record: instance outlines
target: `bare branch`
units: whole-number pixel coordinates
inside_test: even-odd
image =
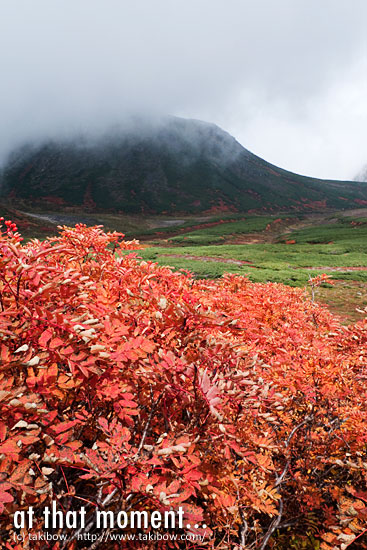
[[[143,447],[149,428],[153,417],[156,411],[158,405],[161,399],[162,399],[163,394],[162,392],[156,401],[153,400],[153,394],[152,387],[150,387],[151,396],[152,404],[151,410],[147,421],[144,430],[138,449],[136,453],[135,458],[139,455],[141,450]]]
[[[264,538],[260,548],[260,550],[264,550],[266,547],[270,538],[274,532],[279,526],[282,518],[283,512],[283,501],[284,500],[280,499],[279,504],[279,510],[277,518],[273,521],[267,533]]]

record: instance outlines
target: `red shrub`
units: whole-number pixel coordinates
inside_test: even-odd
[[[54,499],[64,511],[86,507],[88,530],[97,534],[92,519],[96,507],[116,512],[129,509],[146,510],[185,509],[185,523],[207,523],[205,542],[141,542],[137,548],[288,548],[291,535],[305,545],[311,536],[322,541],[322,549],[344,548],[366,529],[366,408],[367,322],[344,328],[327,310],[311,302],[303,291],[275,284],[253,284],[240,276],[228,275],[217,281],[199,281],[123,252],[138,245],[122,241],[122,235],[80,225],[73,229],[64,227],[59,237],[22,245],[13,225],[0,236],[0,330],[1,340],[0,401],[0,537],[7,549],[24,548],[13,540],[13,513],[34,506],[37,529],[42,529],[42,509]],[[75,539],[54,544],[54,549],[86,547]],[[100,541],[93,548],[129,548],[131,544]],[[50,548],[51,544],[38,540],[32,542],[33,549]]]

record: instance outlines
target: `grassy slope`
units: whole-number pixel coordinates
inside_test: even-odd
[[[319,299],[328,303],[332,310],[343,315],[346,320],[352,321],[364,316],[362,309],[367,306],[367,217],[346,217],[312,220],[293,220],[288,218],[288,228],[283,219],[277,226],[274,219],[256,217],[194,231],[167,239],[164,245],[156,240],[151,242],[149,247],[139,252],[140,257],[180,269],[190,270],[199,277],[216,278],[227,272],[237,273],[248,276],[253,282],[278,282],[293,286],[306,286],[309,277],[326,271],[336,282],[335,286],[320,288],[318,292]],[[351,270],[353,268],[366,268],[366,270]],[[293,244],[286,244],[286,241],[297,241]],[[356,313],[356,307],[362,311]]]
[[[250,219],[247,225],[246,221],[224,224],[211,228],[200,230],[170,239],[170,243],[181,246],[155,246],[145,249],[141,254],[144,259],[148,259],[192,270],[201,277],[219,276],[226,271],[248,274],[252,280],[262,282],[266,280],[294,285],[304,285],[310,274],[318,273],[318,269],[310,270],[305,268],[335,267],[335,268],[367,266],[367,225],[353,226],[349,220],[312,227],[292,232],[283,237],[276,243],[265,242],[250,244],[231,244],[231,237],[248,232],[261,231],[269,222],[269,218],[263,217],[263,224],[260,218]],[[367,280],[367,272],[361,271],[346,272],[335,271],[332,276],[339,279]],[[223,258],[250,262],[254,267],[219,262]],[[218,258],[218,262],[201,260],[206,257]],[[286,241],[295,240],[296,244],[285,244]],[[198,260],[192,259],[192,256],[197,256]],[[191,256],[188,260],[185,256]]]

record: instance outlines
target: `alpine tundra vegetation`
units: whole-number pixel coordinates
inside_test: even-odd
[[[257,549],[315,548],[345,550],[354,540],[361,549],[367,526],[366,387],[367,319],[346,327],[324,307],[311,300],[305,290],[274,283],[253,283],[244,277],[230,273],[216,280],[194,279],[190,273],[177,271],[137,257],[138,242],[124,240],[120,232],[104,233],[101,227],[60,227],[60,236],[23,243],[14,223],[6,221],[0,236],[0,323],[1,345],[0,393],[0,536],[5,549],[23,550],[12,523],[15,512],[34,509],[33,531],[42,530],[42,510],[54,500],[65,513],[85,508],[86,524],[84,532],[98,549],[115,549],[105,530],[97,531],[92,520],[97,509],[117,514],[122,510],[163,511],[184,509],[184,528],[174,532],[201,535],[189,541],[143,539],[138,548]],[[76,530],[51,530],[50,534],[61,536],[52,548],[59,550],[85,548]],[[32,535],[32,549],[42,550],[49,544],[31,534],[25,525],[21,536]],[[120,539],[118,548],[130,548],[132,543]],[[325,276],[311,282],[318,285]]]

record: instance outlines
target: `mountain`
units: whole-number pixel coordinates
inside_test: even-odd
[[[196,213],[203,212],[295,209],[300,210],[318,210],[326,208],[345,208],[367,203],[367,185],[362,183],[327,181],[297,175],[270,164],[245,149],[230,135],[215,125],[204,122],[173,117],[167,117],[154,122],[137,121],[124,129],[118,129],[98,139],[91,140],[50,141],[37,145],[29,145],[14,151],[3,169],[1,177],[1,195],[15,204],[20,200],[37,205],[47,205],[57,209],[72,206],[93,210],[122,211],[128,213]]]

